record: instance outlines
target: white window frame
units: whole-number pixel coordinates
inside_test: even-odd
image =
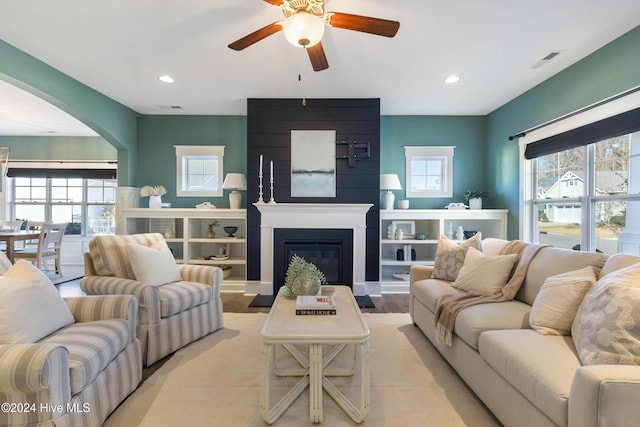
[[[453,159],[455,146],[404,146],[406,163],[405,174],[405,187],[406,197],[417,198],[445,198],[453,196]],[[413,189],[412,180],[413,180],[412,161],[416,158],[422,158],[441,162],[442,166],[441,182],[442,181],[441,191],[425,190],[417,190]]]
[[[222,186],[224,174],[223,167],[224,152],[225,146],[211,146],[203,145],[201,146],[175,145],[176,155],[176,196],[181,197],[219,197],[223,196],[223,191]],[[187,157],[201,157],[217,157],[218,165],[217,190],[213,191],[207,191],[189,190],[188,185],[185,181],[185,171],[183,166]]]
[[[523,132],[524,136],[519,137],[520,157],[520,227],[519,234],[521,240],[538,243],[538,224],[536,210],[535,167],[536,159],[529,160],[525,159],[524,154],[527,145],[543,139],[640,107],[640,92],[636,92],[622,97],[614,96],[611,101],[579,113],[569,113],[566,119],[558,120],[553,120],[547,125],[542,124],[539,129]],[[637,193],[615,197],[606,196],[602,197],[595,196],[590,190],[593,186],[590,182],[586,182],[584,195],[575,201],[581,205],[583,214],[582,221],[581,247],[585,250],[595,250],[595,237],[591,231],[594,227],[594,206],[597,201],[634,200],[638,197]],[[588,173],[588,180],[594,179],[591,169],[593,161],[593,143],[583,147],[587,151],[585,169]],[[562,202],[571,201],[563,198]],[[548,200],[552,203],[557,200]]]

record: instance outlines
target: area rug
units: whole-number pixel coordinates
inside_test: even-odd
[[[128,398],[116,410],[105,423],[104,427],[159,426],[265,426],[258,413],[260,353],[261,349],[260,331],[267,315],[263,313],[224,313],[225,328],[195,342],[175,353]],[[407,313],[376,314],[366,313],[365,317],[371,332],[371,410],[362,426],[496,426],[500,425],[412,323]],[[278,426],[296,426],[309,425],[307,389],[273,425]],[[323,426],[357,426],[325,392],[323,404],[324,414]],[[332,380],[347,396],[356,397],[360,379],[358,372],[353,377]],[[285,395],[286,387],[298,380],[272,377],[273,394]],[[353,354],[346,350],[335,363],[346,363]],[[284,352],[277,352],[278,360],[285,359]]]

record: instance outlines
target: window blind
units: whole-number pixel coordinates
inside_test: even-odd
[[[524,155],[526,159],[533,159],[542,156],[590,144],[620,135],[634,132],[640,130],[640,108],[637,108],[573,129],[527,144]]]

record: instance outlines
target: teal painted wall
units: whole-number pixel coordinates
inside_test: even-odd
[[[118,150],[118,180],[120,185],[130,185],[135,178],[137,131],[137,113],[35,58],[0,40],[0,78],[51,103],[81,121],[94,130]]]
[[[481,116],[381,116],[381,174],[397,173],[404,189],[395,191],[396,200],[405,199],[405,163],[404,146],[455,146],[453,167],[454,175],[453,198],[409,198],[411,209],[435,209],[442,208],[452,202],[464,202],[463,194],[468,189],[484,191],[493,191],[485,185],[485,118]],[[485,202],[485,207],[497,207],[491,198]]]
[[[163,202],[171,202],[173,207],[192,207],[204,201],[209,201],[218,207],[229,208],[228,191],[224,191],[224,197],[214,198],[176,197],[176,161],[174,145],[225,145],[224,173],[234,172],[246,174],[247,138],[245,116],[168,116],[144,115],[138,119],[138,177],[133,186],[141,187],[145,185],[164,185],[168,192],[163,198]],[[141,198],[140,207],[148,206],[147,198]],[[247,207],[246,192],[242,192],[243,196],[242,206]]]
[[[486,119],[486,183],[495,196],[495,203],[510,210],[509,223],[509,239],[519,238],[519,149],[517,141],[509,141],[507,136],[516,134],[522,131],[640,85],[640,27],[637,27],[614,41],[489,114]]]
[[[8,146],[10,149],[10,160],[96,160],[115,161],[117,158],[117,150],[105,140],[100,137],[73,137],[51,136],[0,136],[0,146]]]

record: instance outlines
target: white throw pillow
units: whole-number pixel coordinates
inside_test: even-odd
[[[67,305],[49,279],[38,269],[29,262],[24,260],[18,260],[11,268],[0,277],[0,344],[34,343],[55,331],[74,322],[74,318]]]
[[[582,302],[586,293],[595,285],[596,279],[593,268],[589,266],[581,269],[549,277],[545,281],[534,301],[530,315],[530,326],[539,333],[547,335],[570,335],[571,327],[579,306]]]
[[[588,293],[579,308],[572,326],[572,336],[581,362],[585,365],[608,364],[640,365],[640,263],[606,274]]]
[[[155,286],[159,286],[181,280],[181,276],[177,265],[173,255],[163,239],[150,246],[146,246],[134,243],[129,243],[127,247],[133,272],[135,273],[136,280],[150,284]]]
[[[481,243],[481,233],[478,233],[469,239],[459,244],[443,235],[439,239],[431,278],[451,281],[455,281],[464,263],[466,253],[469,247],[480,248]]]
[[[485,295],[486,294],[493,294],[500,291],[506,284],[509,278],[515,262],[517,255],[515,254],[492,256],[488,256],[470,246],[466,254],[463,265],[452,287],[475,294]]]

